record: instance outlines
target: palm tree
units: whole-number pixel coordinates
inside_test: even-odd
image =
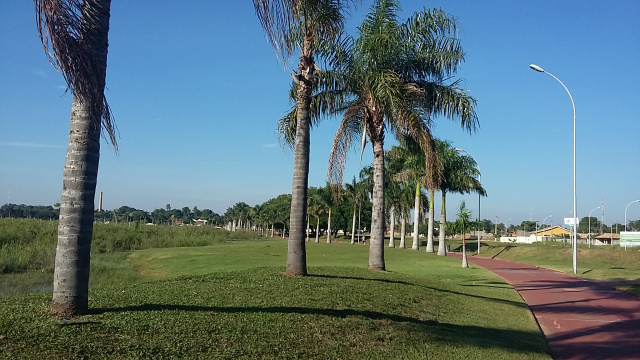
[[[439,168],[429,127],[433,116],[441,114],[451,119],[460,117],[463,128],[471,130],[476,128],[477,118],[474,110],[475,100],[463,90],[458,88],[459,82],[446,83],[463,60],[464,54],[455,35],[455,20],[440,10],[425,11],[417,13],[401,25],[397,19],[398,3],[394,0],[378,0],[358,30],[359,36],[356,40],[344,35],[339,45],[331,49],[333,56],[331,63],[335,68],[316,78],[319,85],[313,96],[310,111],[315,120],[324,115],[344,114],[335,137],[329,163],[329,179],[332,184],[342,184],[342,173],[347,154],[355,139],[371,142],[374,154],[372,212],[369,269],[385,270],[383,245],[385,220],[384,187],[385,172],[383,147],[386,130],[406,135],[416,140],[425,153],[425,167],[429,175]],[[279,125],[281,131],[292,135],[295,119],[286,116]],[[427,186],[434,186],[433,179],[429,176]]]
[[[394,146],[389,154],[395,159],[393,160],[401,163],[400,169],[395,176],[395,180],[409,182],[415,184],[414,206],[414,222],[413,241],[412,250],[419,250],[419,225],[421,210],[422,184],[426,176],[425,163],[425,156],[424,152],[416,141],[409,137],[400,135],[402,136],[398,136],[399,146]]]
[[[351,237],[351,244],[355,244],[356,224],[356,216],[358,207],[361,203],[365,194],[363,190],[363,186],[356,182],[356,178],[354,176],[351,184],[345,183],[344,189],[348,198],[352,201],[353,205],[352,232]]]
[[[434,244],[433,240],[434,226],[434,208],[435,188],[429,188],[429,197],[428,224],[427,243],[426,252],[430,253],[434,253]]]
[[[430,170],[438,164],[429,128],[432,115],[443,114],[451,118],[460,117],[465,128],[474,129],[477,120],[474,110],[475,100],[456,87],[459,83],[445,84],[445,78],[453,74],[464,56],[455,36],[455,20],[439,10],[419,12],[402,25],[397,20],[398,3],[392,0],[378,0],[359,29],[359,38],[354,41],[345,41],[348,50],[336,53],[337,81],[344,96],[329,103],[345,113],[335,138],[330,160],[330,177],[334,183],[341,180],[344,161],[353,141],[364,131],[372,145],[374,154],[373,212],[372,217],[369,269],[385,270],[383,242],[384,232],[384,157],[383,148],[386,129],[414,138],[425,153],[425,168]],[[333,83],[326,90],[334,90]]]
[[[458,208],[457,214],[458,218],[457,220],[458,226],[462,234],[462,268],[469,268],[466,252],[466,242],[465,238],[466,228],[469,223],[471,216],[471,212],[466,206],[464,201],[461,202]]]
[[[73,315],[86,312],[88,308],[88,292],[91,245],[94,215],[94,202],[99,162],[101,127],[105,130],[117,153],[116,131],[104,92],[106,76],[110,9],[110,0],[34,0],[38,31],[46,54],[55,68],[62,73],[69,89],[73,93],[67,154],[63,174],[63,187],[62,191],[51,308],[62,313]]]
[[[459,151],[451,146],[451,143],[447,141],[436,140],[436,144],[441,161],[442,167],[442,181],[440,186],[440,190],[442,195],[441,213],[439,229],[439,238],[438,255],[446,256],[445,229],[446,231],[446,193],[453,192],[463,194],[473,192],[486,196],[486,192],[477,179],[480,174],[475,161],[471,156],[465,155],[461,155]]]
[[[343,12],[347,4],[353,1],[327,0],[253,0],[254,6],[263,28],[272,44],[285,61],[292,53],[296,42],[300,48],[301,53],[299,58],[298,73],[292,75],[297,86],[295,115],[296,119],[292,197],[286,273],[293,275],[307,275],[305,240],[305,225],[306,221],[310,142],[310,108],[313,80],[318,69],[315,59],[315,55],[318,44],[324,41],[332,41],[342,30],[344,21]]]

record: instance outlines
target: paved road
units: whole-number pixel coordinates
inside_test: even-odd
[[[467,261],[492,271],[516,289],[530,308],[546,337],[552,356],[558,360],[640,359],[640,298],[614,289],[596,282],[580,279],[561,272],[537,267],[530,265],[474,256],[469,256]]]

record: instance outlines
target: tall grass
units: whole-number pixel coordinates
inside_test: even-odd
[[[140,225],[139,223],[105,224],[95,223],[92,244],[92,254],[144,249],[148,248],[205,246],[211,244],[239,239],[246,239],[257,238],[260,234],[252,232],[229,232],[225,230],[208,227],[196,227],[188,226],[182,227],[152,226]],[[53,271],[56,244],[57,240],[57,221],[49,221],[34,219],[0,219],[0,274],[17,273],[34,270],[40,270],[48,272]]]

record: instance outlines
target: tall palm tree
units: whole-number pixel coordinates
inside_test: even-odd
[[[446,141],[436,140],[436,144],[441,161],[442,167],[442,181],[440,187],[442,198],[440,223],[439,226],[439,238],[438,255],[446,256],[445,229],[446,231],[446,193],[451,192],[463,194],[473,192],[486,196],[486,192],[479,182],[477,177],[481,174],[477,168],[477,164],[471,156],[461,154],[460,151],[452,147],[450,142]]]
[[[400,193],[399,206],[401,219],[400,242],[400,248],[406,248],[406,227],[407,221],[410,217],[411,209],[414,203],[413,192],[413,184],[409,183],[403,183],[401,187]]]
[[[455,21],[449,16],[438,10],[417,13],[403,24],[397,21],[398,2],[391,0],[379,0],[373,6],[371,12],[360,27],[358,40],[346,43],[352,45],[344,55],[338,52],[338,73],[343,75],[342,81],[345,98],[341,108],[346,110],[335,138],[330,160],[330,174],[333,181],[340,180],[347,152],[354,140],[364,131],[372,145],[374,154],[374,180],[369,269],[385,270],[383,241],[384,233],[384,157],[383,148],[386,129],[415,139],[425,153],[425,168],[430,169],[438,163],[429,128],[432,115],[443,114],[451,118],[460,117],[464,127],[474,128],[477,120],[473,107],[476,101],[457,87],[458,83],[446,84],[444,79],[453,74],[464,55],[455,36]]]
[[[399,181],[409,182],[415,184],[414,206],[414,220],[413,241],[412,250],[419,250],[419,224],[421,211],[422,185],[425,179],[426,175],[424,151],[420,147],[418,143],[408,136],[398,136],[399,146],[394,146],[391,155],[399,160],[394,161],[397,161],[402,163],[400,172],[399,170],[395,177]]]
[[[351,244],[355,244],[356,224],[356,216],[358,207],[361,203],[365,195],[363,191],[363,186],[357,182],[355,176],[354,176],[351,184],[345,182],[344,189],[346,194],[353,204],[353,212],[351,238]]]
[[[67,152],[63,175],[63,185],[62,189],[51,308],[62,313],[74,315],[85,312],[88,308],[88,292],[91,245],[94,215],[94,202],[99,162],[101,129],[103,128],[117,153],[116,131],[104,92],[106,77],[110,7],[110,0],[34,0],[38,31],[47,56],[56,69],[61,72],[73,97],[70,120],[70,128]]]
[[[466,251],[466,244],[465,233],[471,217],[471,212],[466,206],[464,201],[461,202],[458,208],[457,214],[458,218],[457,220],[459,228],[462,234],[462,268],[469,268]]]
[[[434,244],[433,240],[434,226],[434,208],[435,188],[429,188],[429,198],[428,221],[428,226],[427,241],[426,252],[434,253]]]
[[[318,44],[325,41],[332,41],[342,31],[344,20],[343,13],[347,5],[354,1],[326,0],[253,0],[256,13],[269,40],[285,61],[292,53],[296,43],[300,48],[298,72],[292,75],[297,86],[295,115],[296,119],[291,212],[286,272],[292,275],[307,275],[305,240],[305,225],[307,214],[307,196],[310,143],[310,107],[313,81],[318,69],[315,59]]]
[[[383,243],[385,219],[384,188],[385,173],[383,148],[386,130],[406,135],[416,140],[425,153],[427,174],[433,173],[432,168],[439,168],[430,129],[432,116],[443,115],[451,119],[460,118],[463,127],[470,130],[476,128],[477,118],[474,110],[475,100],[459,87],[459,81],[447,83],[465,57],[455,33],[456,24],[454,19],[440,10],[423,11],[415,14],[403,24],[397,21],[398,3],[394,0],[377,0],[358,30],[358,39],[346,36],[331,50],[334,55],[331,61],[334,69],[317,78],[319,85],[312,99],[310,110],[313,117],[318,118],[327,114],[333,115],[344,114],[335,137],[329,163],[329,179],[332,184],[342,184],[342,173],[347,154],[355,140],[368,140],[372,144],[374,155],[371,237],[369,259],[369,269],[385,270]],[[280,128],[292,129],[294,120],[290,117],[282,120]],[[432,186],[433,179],[429,176],[427,186]]]

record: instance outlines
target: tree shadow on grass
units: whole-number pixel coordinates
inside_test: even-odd
[[[97,308],[89,310],[91,315],[98,315],[108,313],[168,311],[187,312],[200,312],[214,315],[222,313],[236,314],[263,313],[313,315],[327,316],[340,318],[359,317],[376,321],[389,321],[391,326],[402,326],[405,332],[417,332],[423,336],[428,334],[429,338],[439,342],[453,344],[459,346],[472,346],[482,348],[499,348],[518,353],[548,353],[542,336],[539,332],[510,329],[501,329],[484,326],[460,325],[440,322],[433,320],[424,320],[411,317],[368,310],[346,309],[337,309],[302,307],[260,307],[250,306],[246,307],[202,306],[174,304],[141,304],[143,305],[108,308]]]
[[[476,295],[433,287],[402,281],[394,280],[346,276],[338,276],[318,274],[308,275],[310,277],[337,279],[372,281],[377,281],[387,283],[415,286],[428,289],[439,292],[443,292],[452,294],[466,296],[491,301],[503,304],[526,308],[527,306],[525,303],[490,297],[486,296]],[[513,288],[509,285],[502,282],[491,282],[492,285],[478,284],[480,285],[461,285],[464,286],[476,286],[500,288],[502,289],[507,288]],[[496,286],[500,284],[503,286]]]
[[[348,276],[339,276],[320,274],[309,274],[308,277],[324,278],[331,279],[353,280],[372,281],[394,284],[409,285],[414,286],[415,284],[403,281],[375,278],[362,277]]]

